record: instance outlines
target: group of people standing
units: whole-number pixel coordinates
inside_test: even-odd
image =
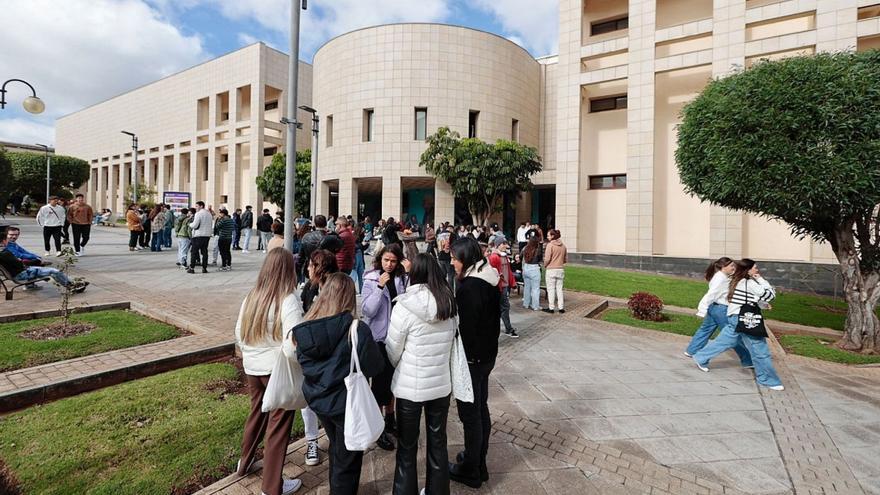
[[[235,333],[241,348],[252,401],[251,415],[247,421],[238,473],[248,473],[257,444],[265,437],[262,491],[267,494],[292,493],[302,485],[299,481],[282,479],[281,472],[294,411],[262,412],[261,406],[273,363],[280,353],[296,360],[304,377],[302,392],[308,407],[300,411],[306,425],[307,466],[319,463],[316,439],[318,421],[323,426],[328,439],[330,493],[353,494],[358,490],[363,452],[346,449],[345,423],[359,418],[345,418],[346,384],[355,351],[361,372],[371,380],[372,391],[386,422],[377,446],[398,452],[392,493],[408,495],[420,494],[416,465],[421,417],[424,412],[427,438],[427,473],[422,494],[447,495],[450,480],[477,488],[489,478],[486,462],[491,424],[488,406],[488,381],[497,356],[501,322],[501,277],[474,236],[464,236],[446,244],[456,288],[448,283],[447,273],[435,256],[421,252],[407,258],[400,242],[382,243],[374,255],[372,268],[364,273],[362,297],[359,305],[353,266],[341,267],[339,254],[347,243],[347,219],[336,219],[337,233],[328,231],[324,217],[315,218],[316,229],[300,236],[300,268],[293,253],[285,249],[271,249],[267,255],[255,286],[243,301]],[[450,358],[456,337],[463,343],[473,390],[474,402],[457,402],[458,416],[464,427],[465,449],[448,459],[446,428],[452,389]],[[356,333],[357,348],[352,350],[351,331]]]
[[[72,237],[75,255],[80,256],[85,255],[85,247],[89,241],[92,222],[94,215],[92,207],[85,202],[83,194],[76,194],[73,202],[51,195],[48,202],[39,209],[36,218],[37,224],[42,227],[45,251],[44,257],[52,254],[50,241],[54,241],[55,255],[61,256],[62,244],[70,244],[71,237],[70,232],[72,228]]]

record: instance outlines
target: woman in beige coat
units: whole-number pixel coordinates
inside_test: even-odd
[[[548,313],[554,313],[558,310],[560,314],[564,314],[563,284],[564,278],[564,266],[567,260],[567,249],[560,239],[561,235],[559,230],[552,229],[547,232],[548,242],[546,246],[544,255],[545,273],[545,277],[549,302],[549,307],[543,310]]]

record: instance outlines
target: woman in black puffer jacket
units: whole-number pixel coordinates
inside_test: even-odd
[[[500,332],[500,293],[498,289],[499,275],[484,256],[478,242],[471,236],[464,236],[453,243],[451,248],[452,264],[455,270],[457,283],[456,302],[459,314],[459,331],[468,361],[474,393],[474,403],[457,401],[459,417],[463,425],[465,450],[457,455],[455,463],[450,463],[450,479],[478,489],[483,482],[488,480],[486,461],[491,424],[488,406],[488,377],[494,367],[498,351],[498,340]]]

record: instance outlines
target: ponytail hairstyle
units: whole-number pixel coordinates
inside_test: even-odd
[[[747,258],[743,258],[745,259],[734,261],[736,265],[736,270],[731,278],[727,300],[731,302],[737,285],[742,280],[751,278],[748,272],[755,266],[756,262],[754,260]]]
[[[437,318],[440,320],[446,320],[455,316],[457,312],[455,297],[451,288],[446,280],[445,274],[441,270],[440,266],[434,258],[429,255],[424,253],[417,254],[413,261],[410,273],[410,284],[425,284],[435,300],[437,307]]]
[[[705,279],[707,282],[711,280],[716,273],[734,261],[728,257],[722,257],[709,264],[706,270],[705,275]]]

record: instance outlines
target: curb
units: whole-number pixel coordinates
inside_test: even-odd
[[[31,312],[4,315],[0,316],[0,323],[6,323],[61,316],[61,310],[42,310]],[[101,311],[117,309],[131,309],[131,303],[127,301],[120,301],[118,302],[104,303],[72,308],[70,313],[73,315],[77,314]]]

